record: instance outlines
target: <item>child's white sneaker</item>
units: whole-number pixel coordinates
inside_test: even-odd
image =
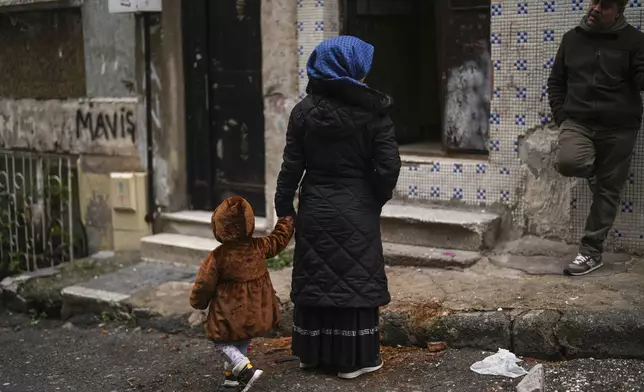
[[[239,386],[244,387],[241,392],[246,392],[250,390],[255,383],[259,380],[263,373],[263,371],[259,369],[254,368],[249,362],[242,370],[238,372],[238,377]]]
[[[237,388],[239,385],[238,379],[237,377],[233,375],[232,371],[226,370],[225,373],[225,380],[223,386],[226,388]]]

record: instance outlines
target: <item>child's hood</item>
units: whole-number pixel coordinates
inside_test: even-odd
[[[211,219],[211,225],[215,238],[221,243],[244,239],[251,237],[254,233],[255,223],[254,213],[250,204],[243,198],[238,196],[234,196],[226,199],[219,205],[213,213]]]

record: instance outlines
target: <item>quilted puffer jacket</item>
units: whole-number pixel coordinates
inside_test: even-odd
[[[352,308],[383,306],[390,301],[385,271],[379,221],[382,207],[391,197],[397,182],[401,165],[394,127],[388,114],[392,106],[391,98],[370,88],[342,81],[312,81],[307,88],[308,96],[293,109],[288,128],[282,167],[278,178],[275,199],[276,211],[279,217],[295,214],[293,202],[299,184],[299,205],[296,222],[296,239],[291,298],[296,305],[307,306]]]

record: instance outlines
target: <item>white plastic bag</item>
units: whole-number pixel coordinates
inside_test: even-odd
[[[517,365],[517,363],[522,361],[516,357],[516,355],[505,349],[499,349],[497,353],[487,357],[481,361],[475,363],[469,368],[473,371],[479,374],[486,375],[495,375],[515,378],[523,376],[527,374],[526,370]]]

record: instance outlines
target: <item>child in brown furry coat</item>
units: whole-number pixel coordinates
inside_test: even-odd
[[[246,356],[248,346],[252,338],[259,337],[270,331],[280,321],[279,302],[275,294],[265,262],[266,258],[273,258],[285,249],[293,235],[293,221],[291,217],[279,219],[271,234],[264,237],[253,238],[255,219],[253,211],[249,203],[241,197],[231,197],[223,201],[212,214],[211,223],[214,236],[221,244],[209,254],[201,264],[190,298],[190,303],[193,308],[202,310],[209,307],[205,329],[207,338],[213,341],[217,350],[226,360],[226,381],[224,385],[233,387],[242,386],[244,392],[249,390],[262,374],[262,370],[254,368]]]

